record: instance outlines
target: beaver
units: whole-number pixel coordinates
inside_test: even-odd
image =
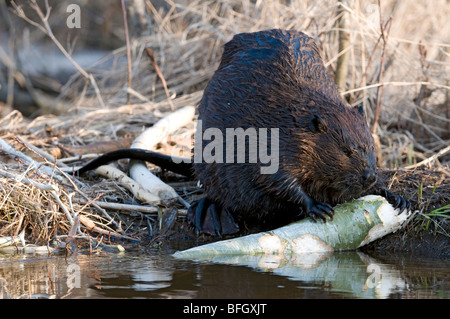
[[[193,174],[204,187],[206,197],[191,205],[188,212],[188,219],[199,232],[214,234],[231,234],[238,231],[239,227],[257,224],[263,229],[279,226],[294,220],[308,217],[325,221],[333,218],[333,205],[370,193],[382,195],[401,212],[411,204],[401,196],[391,193],[377,176],[377,169],[374,142],[362,109],[348,106],[342,99],[336,86],[327,72],[321,59],[318,47],[312,38],[300,31],[273,29],[259,32],[237,34],[225,45],[220,65],[207,86],[198,107],[198,118],[201,123],[198,133],[205,134],[208,129],[217,129],[225,135],[226,129],[277,128],[264,145],[269,153],[278,152],[277,170],[269,174],[263,174],[261,168],[266,165],[260,158],[250,162],[251,135],[245,136],[245,161],[237,161],[238,151],[229,158],[208,146],[195,142],[193,152],[208,151],[219,160],[211,161],[204,160],[169,168],[185,175]],[[154,152],[134,149],[118,150],[115,156],[107,153],[81,169],[80,173],[119,158],[136,158],[158,163],[164,168],[171,158]],[[215,146],[223,145],[223,150],[229,150],[224,139],[218,139]]]

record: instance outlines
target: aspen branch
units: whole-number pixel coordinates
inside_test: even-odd
[[[152,150],[156,144],[179,128],[184,126],[191,122],[192,122],[195,112],[195,108],[192,106],[186,106],[174,112],[163,118],[139,135],[132,144],[131,148],[138,148]],[[163,182],[157,177],[150,172],[144,162],[135,160],[131,160],[130,163],[130,174],[131,178],[143,186],[144,189],[157,196],[164,202],[170,202],[179,198],[179,196],[173,188]]]
[[[279,255],[289,259],[293,256],[300,254],[320,252],[329,252],[347,250],[354,250],[401,228],[412,214],[405,210],[399,214],[382,196],[369,195],[359,199],[336,206],[333,221],[325,223],[314,222],[310,219],[304,219],[274,230],[199,246],[184,251],[176,252],[173,256],[177,258],[203,260],[208,260],[233,255]]]
[[[99,167],[94,172],[110,179],[114,180],[127,189],[140,201],[144,203],[151,204],[159,204],[161,199],[157,196],[147,191],[144,187],[134,180],[129,177],[124,173],[118,169],[112,166],[108,165],[104,165]]]

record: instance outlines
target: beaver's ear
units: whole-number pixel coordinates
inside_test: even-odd
[[[326,133],[327,131],[327,125],[326,121],[316,114],[315,114],[310,117],[309,125],[309,129],[313,132],[317,132]]]
[[[362,105],[357,106],[359,107],[353,107],[354,112],[356,113],[363,118],[367,120],[365,116],[364,107],[363,109]]]
[[[361,115],[365,116],[365,113],[363,108],[361,104],[360,106],[356,108]]]

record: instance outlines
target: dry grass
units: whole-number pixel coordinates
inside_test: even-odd
[[[19,136],[26,137],[30,143],[47,152],[56,155],[62,151],[56,145],[66,148],[81,146],[96,142],[132,138],[171,110],[163,85],[145,51],[147,47],[154,50],[158,65],[166,81],[174,109],[198,103],[205,87],[218,65],[223,45],[236,33],[275,28],[297,29],[306,32],[320,44],[325,62],[331,74],[335,73],[338,56],[338,4],[337,0],[301,1],[228,1],[213,0],[209,1],[168,1],[168,11],[157,10],[151,5],[147,6],[151,17],[152,33],[131,38],[132,90],[127,90],[127,55],[125,46],[113,51],[98,63],[73,76],[60,90],[58,100],[53,104],[65,106],[61,115],[43,115],[32,120],[24,118],[18,113],[1,107],[0,137],[18,149],[24,149],[29,155],[37,156],[12,138]],[[450,144],[450,33],[450,6],[446,0],[422,1],[382,1],[381,12],[382,26],[391,17],[391,23],[385,43],[381,36],[379,7],[375,1],[355,1],[345,9],[349,18],[348,34],[350,38],[348,75],[343,95],[351,105],[363,105],[370,125],[374,122],[376,106],[382,97],[382,107],[376,131],[381,143],[381,167],[396,168],[415,164],[436,154]],[[17,234],[20,229],[27,229],[30,240],[43,243],[48,242],[54,234],[65,235],[72,227],[54,197],[46,190],[3,176],[0,179],[0,235]],[[103,193],[102,201],[133,202],[128,192],[115,183],[99,179],[89,180],[81,179],[57,181],[49,177],[38,177],[32,169],[25,174],[26,166],[3,157],[1,168],[16,176],[24,175],[43,184],[58,185],[61,203],[70,208],[69,193],[75,193],[74,199],[81,199],[83,194],[90,200]],[[100,226],[140,238],[149,232],[148,224],[158,229],[150,218],[134,212],[134,218],[121,214],[113,214],[114,220],[120,227],[113,225],[96,210],[73,201],[73,209],[95,220]],[[446,151],[425,166],[442,170],[448,181],[450,152]],[[162,146],[166,152],[175,143],[190,144],[191,127],[181,131]],[[187,200],[198,190],[192,184],[183,184],[179,189]],[[86,80],[86,74],[93,76],[98,87],[99,93]],[[46,40],[34,32],[31,41],[37,43]],[[64,9],[64,4],[55,4],[54,13]],[[127,93],[131,96],[130,105],[126,105]],[[59,40],[63,43],[68,40],[59,34]],[[100,107],[99,94],[106,107]],[[382,96],[378,95],[378,88],[383,88]],[[63,151],[61,157],[72,155]],[[17,19],[10,19],[15,23],[22,23]],[[120,27],[116,33],[122,35]]]

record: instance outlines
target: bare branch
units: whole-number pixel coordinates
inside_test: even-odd
[[[28,18],[22,8],[13,1],[11,3],[14,9],[15,14],[27,22],[34,26],[38,28],[50,37],[50,38],[58,48],[71,63],[80,74],[92,84],[96,93],[98,99],[102,107],[105,106],[99,90],[95,80],[93,76],[85,71],[72,57],[64,47],[53,34],[50,24],[48,22],[51,10],[47,0],[45,2],[46,13],[44,14],[43,12],[36,2],[36,0],[31,0],[30,6],[38,15],[42,23],[42,25]]]

